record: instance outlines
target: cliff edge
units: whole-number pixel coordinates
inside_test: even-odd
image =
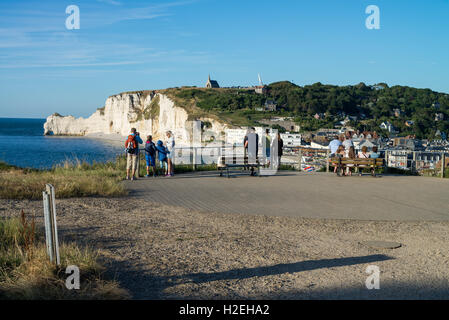
[[[124,136],[128,135],[133,126],[144,136],[151,134],[155,140],[165,138],[165,131],[172,130],[178,144],[187,144],[191,141],[192,129],[192,120],[198,120],[207,125],[201,126],[207,128],[208,139],[218,139],[222,136],[229,125],[213,117],[203,116],[196,117],[184,107],[179,106],[166,94],[153,91],[140,91],[119,94],[108,97],[103,108],[99,108],[88,118],[76,118],[72,116],[62,116],[56,113],[48,117],[44,126],[44,135],[70,135],[81,136],[98,133],[107,134],[118,134]]]

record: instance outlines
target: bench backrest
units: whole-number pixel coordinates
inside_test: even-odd
[[[349,158],[345,158],[335,157],[328,160],[331,161],[329,162],[340,164],[344,164],[365,165],[369,165],[382,166],[384,162],[384,159],[380,158],[355,158],[353,159]]]
[[[248,156],[238,155],[223,155],[219,157],[217,165],[236,164],[242,164],[240,165],[247,164],[258,164],[258,159],[249,159],[253,161],[249,161]]]

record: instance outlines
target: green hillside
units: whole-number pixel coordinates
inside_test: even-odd
[[[315,130],[321,127],[332,127],[347,115],[357,116],[358,120],[349,124],[357,129],[381,131],[379,125],[384,121],[388,120],[400,131],[400,135],[414,134],[419,138],[433,138],[437,130],[449,133],[449,94],[435,92],[429,89],[420,89],[403,86],[396,86],[390,87],[385,83],[369,86],[362,83],[352,86],[344,86],[326,85],[319,83],[302,87],[286,81],[269,84],[267,95],[256,94],[254,90],[226,88],[210,89],[191,87],[176,88],[161,90],[173,98],[178,105],[187,109],[193,118],[197,116],[212,115],[235,125],[258,125],[258,120],[272,116],[290,116],[295,118],[296,122],[300,123],[303,130]],[[255,111],[255,108],[263,105],[267,99],[277,101],[278,111],[274,112],[267,112]],[[444,121],[435,121],[435,113],[443,113]],[[317,113],[325,115],[322,119],[317,120],[312,117]],[[411,120],[415,123],[409,127],[405,125],[405,120]],[[401,111],[400,117],[395,117],[394,112],[395,108]]]

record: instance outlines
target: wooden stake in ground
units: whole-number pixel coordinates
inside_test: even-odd
[[[58,235],[56,217],[55,192],[54,187],[50,184],[46,184],[46,191],[43,192],[44,217],[46,236],[47,253],[48,253],[51,262],[56,262],[57,265],[60,265],[59,247]]]

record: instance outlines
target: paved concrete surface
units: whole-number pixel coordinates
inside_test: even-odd
[[[174,177],[142,178],[136,181],[126,181],[127,186],[131,191],[131,196],[140,197],[156,202],[210,212],[249,214],[319,218],[373,220],[392,220],[449,221],[449,179],[406,176],[385,176],[374,178],[370,176],[338,177],[332,174],[322,173],[302,173],[284,171],[275,176],[261,177],[251,177],[246,174],[235,173],[231,178],[219,177],[217,172],[208,172],[181,174]]]

